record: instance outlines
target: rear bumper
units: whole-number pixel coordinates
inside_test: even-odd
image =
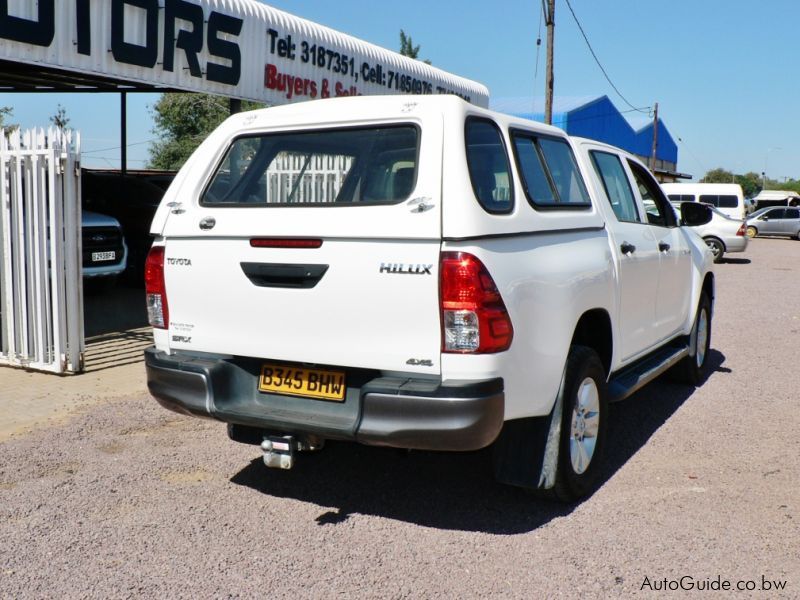
[[[503,379],[443,382],[430,380],[380,377],[364,378],[349,386],[345,402],[339,403],[264,394],[257,391],[257,370],[245,362],[235,361],[230,357],[199,356],[180,354],[171,355],[149,348],[145,352],[148,387],[151,393],[162,406],[179,413],[216,419],[229,423],[262,430],[266,433],[311,434],[326,438],[350,440],[372,445],[429,450],[463,451],[480,449],[492,443],[502,429],[504,413]]]
[[[742,252],[746,251],[748,244],[749,238],[746,236],[736,236],[732,238],[729,238],[725,241],[726,245],[726,250],[728,253],[735,252]]]

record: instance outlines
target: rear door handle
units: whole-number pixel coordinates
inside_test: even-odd
[[[265,263],[248,263],[242,262],[240,265],[244,273],[253,284],[259,287],[291,288],[308,289],[315,287],[325,274],[328,269],[328,265],[318,264],[287,264]]]
[[[623,242],[620,247],[620,251],[621,250],[623,254],[633,254],[636,250],[636,246],[627,242]]]
[[[670,245],[664,242],[659,242],[658,247],[660,252],[669,252],[669,251],[671,247]]]

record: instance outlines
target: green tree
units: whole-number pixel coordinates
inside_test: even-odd
[[[59,102],[56,113],[52,116],[50,118],[51,123],[61,130],[65,130],[68,129],[70,119],[66,114],[66,110]]]
[[[414,45],[411,36],[406,35],[404,30],[400,29],[400,48],[399,53],[410,58],[420,60],[418,57],[420,49],[420,45]],[[423,62],[430,65],[431,61],[426,58]]]
[[[155,125],[153,132],[158,139],[151,143],[149,150],[150,157],[148,167],[153,168],[171,170],[178,170],[201,142],[230,114],[229,103],[226,98],[207,94],[185,93],[164,93],[152,108]],[[262,104],[243,100],[242,105],[243,110],[250,110],[263,107]]]
[[[12,129],[17,127],[17,125],[6,122],[7,118],[12,116],[13,112],[13,107],[0,107],[0,128]]]
[[[762,183],[760,175],[754,172],[750,172],[743,175],[736,175],[736,179],[735,182],[739,184],[742,188],[744,195],[751,198],[758,194],[762,188]]]
[[[743,175],[737,174],[722,168],[717,168],[709,171],[705,174],[701,181],[705,183],[736,183],[741,186],[745,197],[754,197],[762,188],[762,180],[759,174],[752,172]]]
[[[718,168],[708,171],[701,180],[704,183],[733,183],[735,175],[732,172],[722,168]]]

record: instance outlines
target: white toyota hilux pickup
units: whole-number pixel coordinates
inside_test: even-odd
[[[478,108],[452,96],[386,96],[322,100],[237,114],[225,121],[192,155],[169,188],[151,226],[156,240],[146,263],[146,298],[156,344],[145,352],[150,393],[169,410],[226,421],[231,439],[261,445],[267,466],[291,468],[299,452],[320,449],[327,439],[412,449],[466,451],[493,445],[498,480],[573,500],[592,492],[607,432],[607,402],[623,399],[668,369],[692,385],[702,381],[708,358],[714,288],[711,255],[704,242],[685,226],[708,222],[711,211],[699,203],[685,203],[680,223],[656,181],[637,159],[618,149],[588,140],[570,139],[559,129]]]

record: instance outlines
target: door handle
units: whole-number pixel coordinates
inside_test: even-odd
[[[660,252],[665,252],[663,253],[669,252],[669,251],[671,247],[670,245],[664,242],[659,242],[658,247]]]
[[[245,275],[255,286],[263,287],[310,289],[316,286],[328,270],[328,265],[320,264],[288,264],[266,263],[250,263],[245,262],[239,263]]]
[[[631,244],[627,242],[623,242],[620,247],[620,251],[621,250],[623,254],[632,254],[634,253],[636,249],[635,245]]]

